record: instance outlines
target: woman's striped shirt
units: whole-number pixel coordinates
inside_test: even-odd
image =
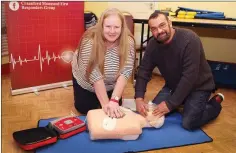
[[[92,40],[84,39],[82,42],[82,46],[81,51],[79,55],[79,59],[77,61],[78,51],[76,51],[73,57],[72,66],[72,72],[74,77],[77,81],[78,84],[83,88],[92,92],[94,92],[95,91],[93,85],[95,82],[101,79],[104,79],[105,86],[107,91],[113,90],[116,83],[117,75],[117,74],[119,70],[119,63],[118,46],[108,49],[105,55],[104,70],[104,75],[103,77],[97,65],[90,74],[89,82],[86,78],[86,71],[92,49]],[[121,70],[120,75],[122,75],[127,79],[131,76],[134,64],[135,56],[135,52],[134,43],[133,39],[130,38],[128,43],[130,44],[130,49],[128,52],[128,56],[127,60],[123,69]]]

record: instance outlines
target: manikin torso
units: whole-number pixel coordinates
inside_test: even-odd
[[[88,130],[89,130],[91,140],[104,139],[113,139],[132,140],[136,140],[142,132],[142,128],[147,128],[145,127],[154,128],[160,128],[164,123],[164,116],[160,118],[152,115],[152,111],[148,112],[146,117],[144,117],[130,110],[123,107],[121,107],[122,110],[125,114],[125,116],[121,118],[111,118],[106,115],[102,109],[100,109],[90,110],[87,115]]]

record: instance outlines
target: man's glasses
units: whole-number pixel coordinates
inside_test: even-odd
[[[159,29],[163,30],[165,27],[166,29],[167,23],[163,22],[165,23],[161,23],[158,27],[154,27],[150,28],[151,32],[159,31],[157,30]]]

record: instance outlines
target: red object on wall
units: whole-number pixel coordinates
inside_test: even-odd
[[[11,80],[12,90],[43,85],[65,81],[70,81],[72,76],[71,65],[71,58],[84,31],[84,2],[64,2],[46,1],[42,2],[23,1],[19,2],[6,2],[7,27],[9,55],[10,61]]]

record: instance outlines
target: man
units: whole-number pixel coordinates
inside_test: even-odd
[[[184,128],[190,130],[201,127],[203,125],[214,119],[219,115],[222,108],[221,106],[224,96],[220,93],[214,96],[209,100],[212,92],[215,88],[212,72],[206,60],[202,44],[199,37],[193,32],[189,30],[180,28],[173,28],[171,22],[165,14],[160,12],[154,12],[149,18],[148,23],[153,36],[149,42],[137,74],[135,89],[136,108],[139,113],[145,116],[147,109],[144,101],[144,97],[146,90],[147,83],[150,81],[153,69],[157,66],[165,80],[165,85],[153,100],[158,106],[153,113],[155,115],[162,116],[174,110],[180,105],[184,105],[183,114],[183,120],[182,124]]]

